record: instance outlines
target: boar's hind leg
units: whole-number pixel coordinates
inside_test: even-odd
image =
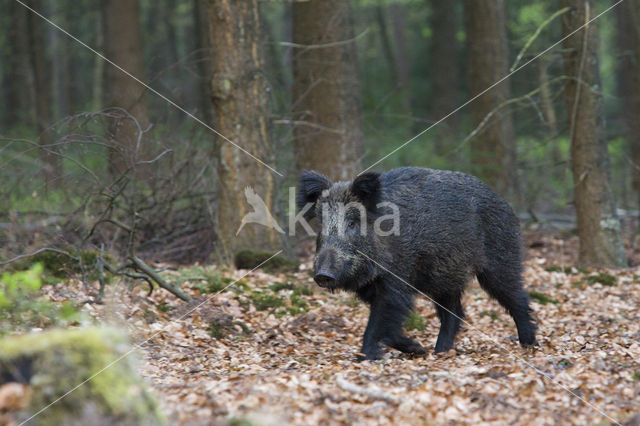
[[[482,287],[506,309],[512,317],[517,327],[520,345],[527,346],[536,344],[535,333],[536,327],[531,315],[532,310],[529,305],[529,301],[528,294],[524,291],[519,270],[508,270],[506,267],[499,271],[486,269],[477,275],[478,280]]]
[[[460,326],[461,320],[465,318],[461,303],[461,294],[457,293],[436,298],[436,308],[437,314],[441,322],[441,325],[435,348],[435,353],[446,352],[453,348],[454,338]]]

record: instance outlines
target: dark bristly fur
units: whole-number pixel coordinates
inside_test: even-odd
[[[461,300],[465,286],[475,274],[484,290],[504,307],[515,320],[521,345],[535,344],[535,327],[522,279],[522,253],[518,219],[508,204],[475,177],[456,172],[407,167],[392,170],[382,174],[366,173],[351,182],[331,183],[329,179],[316,172],[305,171],[300,174],[297,201],[300,210],[308,203],[314,204],[306,216],[310,218],[317,217],[323,224],[323,232],[318,235],[315,263],[316,282],[330,290],[341,289],[355,292],[359,298],[370,305],[370,318],[364,334],[362,350],[366,360],[381,357],[381,344],[409,353],[424,353],[424,347],[403,334],[403,325],[413,306],[415,291],[384,269],[389,270],[433,299],[441,325],[434,352],[444,352],[453,348],[454,339],[464,315]],[[398,206],[400,214],[400,235],[378,236],[373,228],[376,219],[393,211],[388,207],[376,207],[379,202],[391,202]],[[339,204],[360,202],[367,208],[366,223],[361,223],[357,210],[348,208],[343,220],[339,220]],[[367,226],[365,236],[360,231],[360,226]],[[379,267],[367,256],[386,268]],[[323,204],[327,212],[323,219]]]

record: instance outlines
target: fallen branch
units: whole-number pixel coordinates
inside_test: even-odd
[[[337,385],[343,390],[354,393],[361,394],[373,399],[382,400],[394,404],[400,404],[403,400],[399,398],[379,390],[365,388],[354,384],[340,377],[339,376],[336,380]]]
[[[140,272],[144,273],[154,281],[161,287],[183,300],[189,302],[193,299],[190,296],[180,290],[176,287],[168,283],[155,271],[150,267],[144,263],[141,259],[134,255],[128,259],[133,263],[133,267]]]

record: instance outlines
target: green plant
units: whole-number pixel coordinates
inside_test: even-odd
[[[35,326],[43,327],[60,323],[72,323],[79,321],[79,314],[70,302],[58,305],[38,297],[38,293],[43,283],[44,267],[42,263],[35,263],[27,270],[11,272],[4,272],[0,277],[0,334],[10,330],[12,331]]]
[[[418,312],[412,311],[405,323],[405,330],[413,330],[424,331],[427,325],[425,320]]]
[[[540,292],[534,291],[530,291],[529,293],[529,297],[539,303],[543,305],[547,305],[549,303],[555,304],[559,304],[559,301],[544,294]]]
[[[499,319],[500,316],[498,312],[491,310],[493,311],[482,311],[480,314],[481,317],[487,316],[493,320],[495,320]]]

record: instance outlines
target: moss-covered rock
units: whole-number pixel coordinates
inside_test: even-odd
[[[266,272],[294,272],[298,270],[299,265],[298,261],[279,256],[272,257],[274,253],[260,251],[246,250],[242,250],[237,252],[234,258],[235,266],[239,269],[253,269],[259,266]]]
[[[30,424],[145,424],[163,424],[164,420],[145,384],[135,371],[131,354],[126,354],[131,348],[124,333],[112,328],[93,328],[59,330],[8,337],[0,340],[0,378],[26,382],[32,387],[33,396],[27,410],[15,414],[16,420],[24,421],[48,405],[53,404],[31,420]]]

